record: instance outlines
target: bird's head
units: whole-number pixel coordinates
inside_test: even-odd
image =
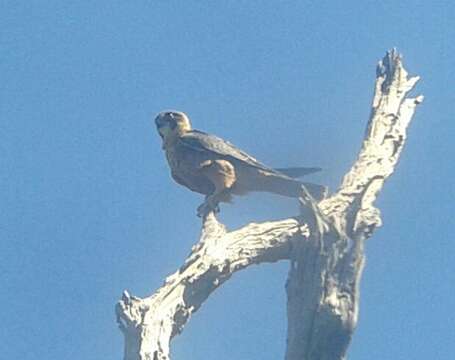
[[[158,131],[163,140],[163,147],[170,143],[174,141],[180,136],[186,132],[191,130],[191,125],[189,119],[185,113],[177,111],[163,111],[158,114],[155,119],[155,123]]]

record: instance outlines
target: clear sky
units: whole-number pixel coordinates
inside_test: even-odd
[[[0,290],[2,358],[27,360],[94,359],[121,359],[123,339],[115,324],[114,307],[124,288],[141,297],[159,288],[164,278],[180,266],[198,236],[201,221],[194,214],[202,197],[172,183],[152,120],[159,110],[171,108],[188,112],[195,127],[225,137],[271,166],[321,166],[325,171],[312,179],[335,188],[358,152],[370,110],[377,61],[394,45],[403,53],[408,72],[422,76],[416,92],[426,95],[424,104],[418,108],[400,164],[379,198],[384,224],[367,243],[367,264],[362,281],[360,322],[349,352],[349,359],[452,359],[455,351],[454,198],[455,8],[454,1],[151,1],[0,1]],[[279,359],[284,357],[286,318],[284,285],[289,264],[285,262],[244,270],[215,292],[174,342],[173,360],[204,359]],[[282,218],[298,211],[294,201],[265,194],[248,196],[222,208],[221,220],[233,228],[250,221]]]

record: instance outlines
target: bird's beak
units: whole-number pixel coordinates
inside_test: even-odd
[[[168,124],[166,123],[164,124],[157,124],[157,129],[159,134],[163,141],[162,144],[162,148],[164,151],[166,142],[166,137],[168,136],[171,131],[171,130]]]

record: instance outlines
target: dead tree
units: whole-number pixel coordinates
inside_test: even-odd
[[[116,308],[117,320],[125,339],[124,360],[170,360],[170,341],[183,330],[185,324],[215,289],[229,279],[233,273],[254,264],[289,260],[291,266],[286,286],[288,319],[286,360],[343,360],[358,320],[359,285],[364,261],[364,242],[381,223],[380,212],[374,206],[374,202],[386,179],[393,173],[406,139],[406,131],[417,105],[423,101],[423,96],[407,97],[419,78],[408,76],[399,54],[393,49],[379,62],[372,109],[363,144],[357,159],[344,178],[338,191],[329,197],[317,203],[302,189],[300,216],[279,221],[249,224],[235,231],[228,231],[211,212],[203,220],[201,237],[180,269],[166,279],[163,285],[151,296],[143,299],[124,293]]]

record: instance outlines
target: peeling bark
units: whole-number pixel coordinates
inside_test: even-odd
[[[359,284],[364,262],[364,242],[381,223],[380,212],[373,204],[386,179],[393,173],[406,139],[406,131],[417,105],[423,100],[422,95],[412,99],[407,96],[417,82],[419,77],[409,78],[396,51],[392,49],[379,64],[371,115],[362,148],[356,161],[344,178],[338,192],[316,204],[304,189],[302,193],[302,214],[297,218],[259,224],[252,223],[238,230],[229,232],[216,218],[212,212],[204,218],[201,237],[182,267],[166,279],[161,288],[148,298],[140,299],[125,292],[116,307],[117,320],[125,339],[124,360],[170,360],[169,351],[171,339],[182,331],[191,314],[195,312],[215,289],[231,277],[233,273],[254,264],[290,260],[291,266],[286,286],[287,296],[288,331],[286,360],[344,359],[358,320]]]

